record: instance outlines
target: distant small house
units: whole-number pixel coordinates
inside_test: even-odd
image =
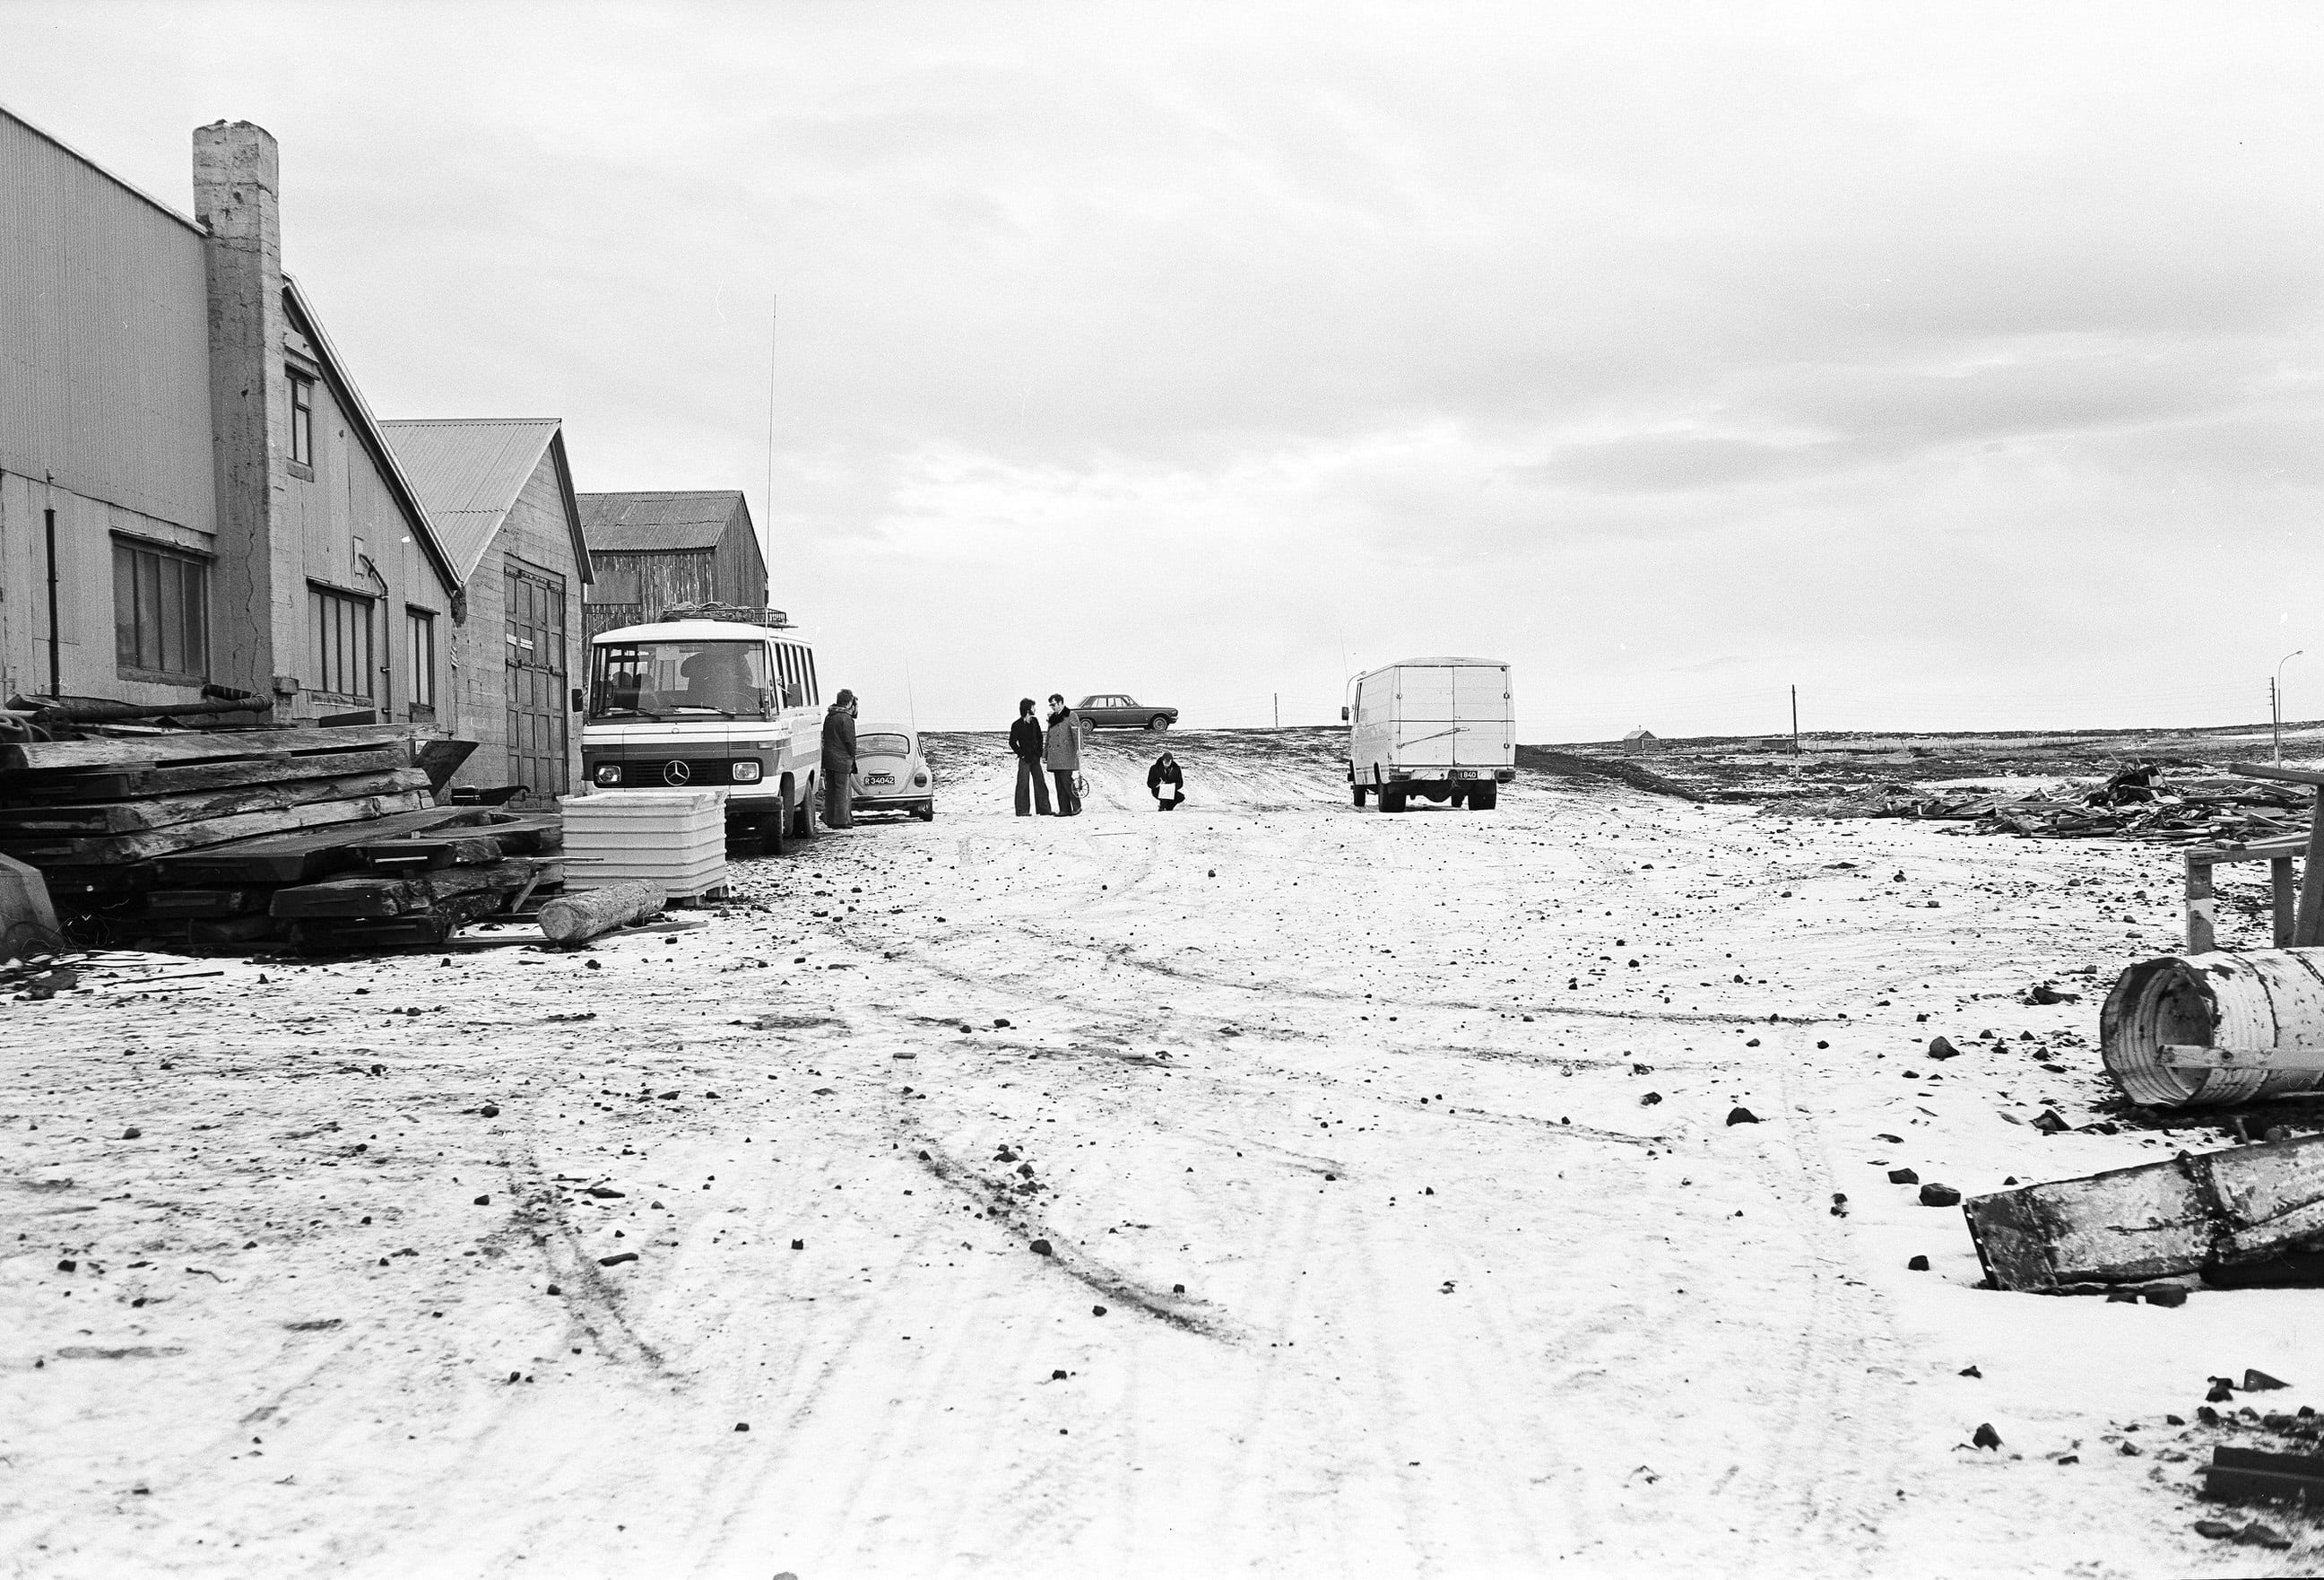
[[[576,602],[592,572],[558,419],[550,419],[398,420],[381,425],[467,588],[469,618],[457,639],[450,680],[465,732],[480,744],[454,782],[484,786],[523,784],[540,799],[568,792],[579,767],[579,740],[571,720],[570,694],[585,669]],[[415,628],[414,646],[428,638]]]
[[[666,607],[707,602],[761,607],[768,602],[768,572],[746,503],[738,490],[591,494],[577,496],[595,578],[586,604],[586,635],[655,619]]]
[[[1628,733],[1622,738],[1625,749],[1634,753],[1651,752],[1657,738],[1652,732],[1642,727]]]

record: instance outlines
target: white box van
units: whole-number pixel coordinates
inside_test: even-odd
[[[1497,805],[1499,786],[1515,779],[1513,702],[1508,664],[1482,658],[1437,657],[1409,660],[1357,677],[1351,703],[1342,713],[1351,723],[1349,774],[1356,807],[1375,794],[1381,811],[1402,811],[1412,796],[1486,810]]]
[[[694,605],[667,610],[659,622],[605,632],[591,640],[588,698],[582,740],[585,776],[593,792],[722,789],[729,831],[755,835],[769,853],[779,852],[786,836],[807,837],[820,785],[822,712],[812,642],[779,610]]]

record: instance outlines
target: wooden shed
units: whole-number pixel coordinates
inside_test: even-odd
[[[1643,753],[1654,751],[1657,737],[1651,732],[1642,727],[1628,733],[1622,737],[1623,746],[1626,751],[1636,753]]]
[[[577,603],[592,576],[558,419],[542,419],[401,420],[381,424],[468,589],[469,613],[448,677],[465,732],[479,744],[454,782],[479,786],[525,785],[537,801],[569,792],[579,771],[579,741],[569,698],[585,669]],[[428,636],[416,629],[410,641],[414,653]]]
[[[769,602],[768,572],[746,502],[738,490],[586,494],[577,496],[594,576],[586,607],[586,636],[655,619],[668,606],[709,602],[759,607]]]

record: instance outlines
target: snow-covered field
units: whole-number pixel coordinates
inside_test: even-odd
[[[2314,1572],[2313,1538],[2285,1554],[2203,1541],[2190,1487],[2210,1439],[2164,1423],[2248,1365],[2293,1381],[2266,1409],[2324,1397],[2324,1291],[2202,1292],[2180,1308],[1985,1292],[1960,1212],[1923,1207],[1890,1167],[1972,1193],[2221,1145],[2215,1130],[2045,1135],[2014,1119],[2098,1117],[2097,996],[2123,963],[2176,947],[2175,855],[2154,847],[1950,837],[1924,824],[1799,822],[1605,789],[1521,785],[1493,813],[1356,811],[1318,736],[1187,735],[1188,807],[1151,811],[1138,737],[1097,748],[1087,817],[1017,821],[993,748],[948,742],[936,823],[871,824],[739,871],[751,908],[697,929],[559,956],[514,948],[332,965],[155,960],[85,977],[87,991],[0,1007],[0,1570],[17,1575],[2178,1575]],[[2018,1002],[2042,978],[2089,995],[2050,1009]],[[1968,1050],[1940,1067],[1922,1053],[1939,1032]]]

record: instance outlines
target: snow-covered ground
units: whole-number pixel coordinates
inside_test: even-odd
[[[2110,1094],[2095,1051],[2097,997],[2123,963],[2176,947],[2175,855],[2159,847],[1955,837],[1925,824],[1798,821],[1608,790],[1521,785],[1494,812],[1356,810],[1317,738],[1178,735],[1191,802],[1159,816],[1142,788],[1148,740],[1102,743],[1084,818],[1015,820],[997,752],[952,742],[936,823],[873,823],[738,871],[752,908],[696,929],[563,956],[515,948],[326,965],[148,959],[53,1000],[0,1005],[0,1568],[14,1575],[2160,1575],[2313,1572],[2313,1538],[2285,1554],[2203,1541],[2190,1487],[2210,1439],[2164,1423],[2248,1365],[2292,1381],[2263,1409],[2324,1397],[2324,1291],[2200,1292],[2181,1308],[1985,1292],[1962,1219],[1885,1178],[1896,1166],[1972,1193],[2221,1145],[2215,1130],[2046,1136],[2021,1123],[2049,1104],[2079,1124]],[[2089,995],[2050,1009],[2018,1002],[2042,978]],[[1940,1032],[1968,1050],[1940,1067],[1922,1053]]]

